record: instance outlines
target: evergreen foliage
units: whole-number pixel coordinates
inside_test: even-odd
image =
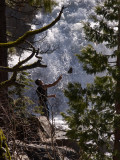
[[[14,97],[12,102],[11,103],[14,108],[14,112],[15,112],[17,116],[24,118],[28,117],[30,115],[29,110],[29,106],[35,103],[29,98],[31,97],[26,96],[25,93],[28,88],[29,90],[29,87],[33,87],[32,86],[31,82],[33,82],[32,79],[30,79],[29,73],[24,71],[22,73],[21,71],[17,77],[17,81],[19,84],[23,84],[24,85],[16,86],[9,91],[9,96],[10,94],[13,98]]]
[[[120,115],[119,111],[120,97],[120,87],[119,83],[120,75],[120,68],[119,63],[120,50],[119,52],[120,44],[118,38],[120,31],[119,25],[120,7],[120,1],[116,0],[105,0],[104,4],[101,4],[95,8],[95,14],[90,16],[91,20],[95,23],[91,26],[89,22],[84,24],[84,29],[87,40],[92,42],[96,44],[104,43],[107,48],[114,50],[110,56],[108,53],[102,53],[102,48],[100,54],[92,45],[88,45],[81,50],[81,54],[77,55],[79,61],[83,63],[83,70],[90,74],[96,75],[93,84],[87,84],[84,89],[79,83],[69,83],[68,87],[65,91],[65,96],[69,99],[68,103],[70,107],[66,114],[62,113],[63,116],[69,126],[69,130],[67,132],[67,136],[77,141],[80,147],[80,160],[120,160],[120,154],[119,150],[120,146],[120,137],[119,133],[120,129]],[[103,73],[102,76],[98,76],[98,73]]]

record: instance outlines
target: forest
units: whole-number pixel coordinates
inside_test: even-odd
[[[74,49],[72,51],[84,73],[94,79],[89,81],[89,83],[83,84],[78,78],[76,82],[66,80],[68,86],[64,86],[62,91],[67,101],[68,108],[66,110],[62,110],[61,115],[65,124],[68,126],[66,130],[62,126],[56,127],[54,121],[54,115],[53,108],[49,109],[49,103],[48,98],[57,99],[56,90],[54,89],[55,94],[47,95],[47,89],[50,87],[59,86],[65,75],[59,74],[57,80],[56,77],[53,83],[46,84],[38,78],[35,82],[30,78],[30,74],[34,69],[39,68],[44,71],[49,67],[43,60],[44,55],[55,52],[63,46],[52,46],[52,41],[50,41],[50,45],[46,44],[41,49],[38,44],[43,42],[47,36],[47,32],[56,25],[60,25],[60,21],[67,21],[64,18],[64,14],[69,14],[66,10],[71,5],[80,3],[82,7],[85,7],[89,9],[90,1],[79,0],[67,5],[63,2],[54,19],[52,16],[47,24],[43,25],[35,21],[37,13],[40,13],[45,16],[51,16],[55,7],[59,5],[60,1],[54,0],[0,0],[0,160],[68,160],[120,160],[120,0],[100,0],[92,1],[94,6],[90,15],[87,14],[87,20],[81,20],[80,24],[82,27],[80,31],[82,31],[84,38],[83,37],[84,42],[77,54]],[[35,105],[33,101],[29,96],[25,94],[27,88],[33,87],[33,83],[37,85],[36,95],[39,97]],[[67,73],[69,76],[75,71],[71,62],[69,69],[67,67]],[[10,65],[14,56],[18,57],[17,63]],[[37,26],[38,27],[32,29],[32,25]],[[34,38],[39,35],[40,39],[36,39]],[[22,55],[27,52],[27,57]],[[53,59],[51,66],[55,64]],[[86,81],[84,76],[82,81]],[[74,6],[72,8],[76,13]],[[73,42],[74,38],[69,40]],[[34,57],[34,61],[30,60]],[[68,43],[66,47],[69,47]]]

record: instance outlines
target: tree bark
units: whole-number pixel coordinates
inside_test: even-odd
[[[6,35],[6,17],[5,13],[6,9],[5,0],[0,0],[0,43],[2,43],[7,42]],[[8,57],[7,53],[7,49],[3,47],[0,47],[0,66],[4,66],[7,67],[8,65],[7,57]],[[7,80],[8,80],[8,73],[4,72],[0,72],[0,82]]]
[[[120,160],[120,116],[119,118],[120,114],[120,6],[119,8],[119,12],[118,17],[119,15],[118,21],[119,19],[118,30],[118,50],[119,54],[117,56],[117,65],[118,75],[116,89],[116,99],[115,108],[117,120],[115,117],[116,121],[115,119],[115,125],[114,123],[115,129],[114,127],[115,131],[115,135],[114,133],[115,138],[114,143],[114,151],[113,160]]]
[[[6,114],[8,109],[8,105],[7,101],[8,103],[7,93],[8,95],[7,88],[0,88],[0,126],[1,128],[1,123],[3,127],[5,123],[3,122],[6,122],[6,117],[7,115]],[[3,43],[7,42],[6,35],[6,7],[5,0],[0,0],[0,43]],[[7,61],[8,59],[7,48],[3,47],[0,47],[0,66],[4,66],[7,67],[8,65],[8,61]],[[0,72],[0,82],[2,82],[8,80],[8,73],[6,72]]]

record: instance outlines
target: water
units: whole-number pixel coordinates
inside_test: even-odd
[[[31,73],[31,78],[34,80],[38,78],[42,80],[46,83],[51,83],[55,81],[59,75],[63,75],[63,78],[59,84],[54,87],[49,88],[48,90],[48,94],[56,94],[56,98],[52,98],[48,100],[50,109],[52,106],[52,109],[54,113],[54,117],[59,117],[60,113],[61,112],[65,112],[68,107],[67,101],[68,101],[66,97],[64,96],[63,92],[69,82],[78,82],[82,83],[83,87],[88,82],[92,81],[93,77],[91,76],[86,75],[86,74],[82,69],[82,64],[78,63],[78,60],[75,55],[76,53],[80,53],[81,48],[86,45],[87,42],[86,42],[84,38],[84,34],[81,21],[88,21],[89,17],[90,14],[94,12],[93,8],[96,4],[97,0],[58,0],[56,1],[60,4],[58,6],[54,7],[52,14],[46,14],[46,15],[42,13],[41,12],[36,15],[36,20],[34,20],[41,24],[39,26],[32,25],[33,29],[42,27],[43,26],[50,23],[53,19],[54,20],[59,13],[60,10],[63,5],[67,7],[63,12],[61,19],[58,23],[46,32],[42,34],[37,35],[34,40],[40,40],[37,44],[36,42],[36,47],[40,48],[41,53],[44,53],[49,47],[49,52],[54,50],[54,52],[47,54],[42,54],[43,61],[48,67],[44,69],[42,68],[37,68],[30,71]],[[35,103],[37,104],[38,100],[38,98],[35,91],[37,86],[34,85],[34,87],[30,89],[29,93]],[[73,68],[73,72],[69,75],[68,71],[71,66]],[[29,55],[25,52],[25,56]],[[32,61],[36,60],[34,57]]]

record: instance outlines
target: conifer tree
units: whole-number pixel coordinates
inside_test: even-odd
[[[95,8],[95,14],[89,17],[95,22],[93,26],[89,22],[84,24],[84,29],[87,40],[93,42],[93,46],[89,44],[81,50],[81,54],[77,55],[79,61],[83,63],[83,70],[88,74],[95,74],[94,83],[89,84],[88,83],[84,89],[80,83],[69,83],[68,87],[65,91],[65,95],[69,100],[69,104],[70,108],[67,112],[67,114],[63,113],[62,115],[67,122],[70,129],[68,130],[67,135],[73,139],[77,140],[80,147],[80,160],[114,160],[120,160],[120,0],[105,0],[103,4],[101,4]],[[98,53],[96,45],[102,43],[109,49],[113,51],[112,53],[102,53],[102,48]]]

